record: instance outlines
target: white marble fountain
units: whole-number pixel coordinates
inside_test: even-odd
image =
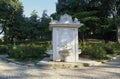
[[[52,50],[47,50],[47,52],[46,53],[50,55],[50,59],[54,61],[58,61],[71,62],[77,62],[79,58],[79,54],[82,52],[78,50],[78,28],[84,24],[80,23],[77,18],[73,19],[75,20],[73,21],[71,16],[67,14],[63,14],[65,15],[61,16],[59,21],[57,20],[55,20],[51,19],[50,26],[49,26],[51,30],[52,28]]]

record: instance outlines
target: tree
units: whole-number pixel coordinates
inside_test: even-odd
[[[49,17],[47,13],[46,14],[47,10],[44,10],[42,14],[42,18],[48,18]]]
[[[39,32],[38,28],[40,25],[40,18],[37,13],[37,11],[33,10],[29,19],[30,20],[30,24],[31,24],[29,28],[31,28],[30,35],[31,33],[30,37],[31,39],[35,39],[39,38]]]
[[[29,41],[38,40],[50,40],[51,38],[51,31],[50,33],[49,29],[48,25],[49,27],[50,18],[44,10],[43,13],[43,14],[41,18],[38,16],[37,11],[33,10],[30,17],[24,17],[23,25],[21,26],[23,26],[21,34],[21,40],[22,38],[24,42],[25,39],[31,40]]]
[[[73,18],[77,17],[80,21],[84,23],[85,26],[83,27],[87,29],[85,33],[81,33],[86,35],[83,36],[85,37],[91,37],[91,33],[92,31],[94,35],[100,33],[96,30],[99,28],[100,28],[100,19],[99,19],[97,14],[98,12],[98,8],[95,7],[95,5],[96,1],[94,0],[90,1],[92,0],[58,0],[58,2],[56,6],[56,11],[58,12],[55,12],[59,15],[63,15],[61,14],[67,13],[73,16]],[[79,36],[81,32],[84,32],[79,30]],[[94,28],[93,26],[94,24]]]
[[[0,0],[0,21],[3,25],[3,28],[2,26],[4,33],[5,31],[5,40],[13,41],[13,38],[17,38],[18,32],[20,31],[19,27],[20,28],[22,20],[23,8],[21,1],[20,3],[19,0]]]
[[[87,29],[85,33],[87,33],[84,36],[90,37],[90,32],[93,32],[93,36],[96,38],[103,38],[103,40],[105,36],[103,37],[103,33],[107,33],[104,35],[108,36],[109,35],[114,31],[112,30],[116,30],[118,28],[112,28],[111,31],[109,31],[104,29],[110,29],[112,27],[110,23],[109,25],[110,22],[107,22],[110,20],[106,20],[111,18],[107,18],[111,15],[113,16],[113,21],[115,25],[116,19],[115,21],[115,16],[118,16],[115,14],[120,14],[120,7],[119,9],[120,1],[118,0],[58,0],[58,3],[56,5],[56,11],[57,11],[56,13],[51,15],[52,16],[55,18],[55,17],[59,17],[61,15],[65,13],[67,13],[73,16],[73,17],[77,17],[80,21],[84,23],[85,25],[84,27],[88,28]],[[113,37],[107,38],[104,40],[109,39],[110,39],[114,38],[115,35],[111,36]],[[102,37],[97,37],[97,36],[101,36]],[[108,35],[107,31],[109,32],[109,33]],[[102,31],[106,31],[107,32],[104,32]],[[103,27],[104,26],[106,27]]]
[[[106,24],[105,23],[105,20],[110,17],[107,16],[110,16],[113,21],[112,22],[112,26],[108,26],[110,27],[106,29],[108,29],[114,26],[113,30],[112,28],[111,31],[108,31],[112,33],[114,32],[114,34],[112,38],[115,38],[114,40],[118,41],[118,27],[116,26],[118,26],[116,22],[117,18],[118,15],[119,17],[120,13],[120,6],[119,8],[120,4],[120,0],[108,0],[110,1],[106,0],[100,0],[102,4],[101,5],[100,11],[102,12],[100,12],[102,19],[102,23]],[[111,24],[111,23],[110,22],[110,24]],[[109,24],[108,23],[108,25],[109,25]],[[109,37],[109,34],[108,35]],[[114,36],[115,36],[116,37],[114,37]]]
[[[44,10],[42,14],[41,21],[39,29],[40,33],[41,37],[40,35],[41,40],[51,40],[51,35],[52,35],[50,30],[49,29],[49,23],[51,19],[50,18],[47,14],[46,12],[48,11]]]

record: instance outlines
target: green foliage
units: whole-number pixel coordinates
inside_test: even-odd
[[[41,58],[45,56],[46,56],[45,52],[47,48],[46,47],[46,46],[32,45],[26,45],[22,44],[24,45],[18,45],[11,47],[8,53],[9,56],[16,59],[23,60],[33,58],[39,58],[37,57]]]
[[[47,40],[51,40],[51,34],[52,36],[50,29],[49,31],[49,26],[50,18],[49,17],[45,17],[43,16],[40,18],[35,10],[31,13],[31,14],[30,18],[24,17],[24,21],[21,34],[21,37],[17,37],[21,40],[21,38],[24,42],[26,39],[31,40],[45,40],[43,41]]]
[[[17,37],[21,31],[20,32],[21,28],[20,28],[22,24],[23,7],[21,2],[18,1],[20,0],[0,0],[0,24],[1,22],[3,26],[2,27],[4,31],[5,35],[5,38],[4,38],[7,42],[7,40],[12,41],[13,41],[13,38],[17,38]]]
[[[88,11],[90,12],[86,11],[80,11],[82,12],[78,12],[73,15],[73,17],[76,17],[80,19],[81,21],[82,18],[89,17],[94,17],[92,16],[96,15],[97,11]]]
[[[91,38],[91,37],[96,39],[100,39],[109,40],[115,41],[115,40],[117,37],[116,32],[117,32],[116,28],[117,30],[115,23],[119,24],[119,19],[117,23],[116,21],[116,18],[119,14],[120,16],[120,10],[119,6],[120,4],[120,0],[109,0],[111,1],[105,0],[58,0],[58,3],[56,5],[56,13],[53,14],[53,18],[58,18],[58,16],[63,15],[61,14],[67,13],[73,16],[74,19],[75,17],[79,19],[83,24],[84,22],[85,31],[80,31],[80,28],[79,31],[79,39],[82,39],[83,41],[83,37],[86,38]],[[111,14],[113,17],[114,18],[109,18],[110,16]],[[89,33],[93,32],[93,34],[92,35]],[[107,27],[102,27],[104,26],[109,26]],[[81,34],[83,35],[80,35]]]
[[[80,55],[85,55],[90,56],[91,54],[92,47],[90,45],[88,46],[84,46],[82,49],[82,54]]]
[[[29,41],[24,41],[23,43],[19,43],[18,45],[18,43],[15,45],[14,45],[7,43],[3,44],[5,43],[0,43],[3,45],[0,45],[0,54],[8,54],[10,58],[13,58],[17,60],[22,60],[37,59],[41,59],[46,56],[49,56],[44,52],[47,50],[51,49],[52,48],[51,43],[50,41],[45,41],[47,42],[43,41],[44,42],[37,41],[31,41],[33,42]]]
[[[107,54],[120,54],[120,45],[116,43],[112,42],[110,42],[106,44],[105,49],[107,52]]]
[[[107,58],[107,54],[105,53],[107,53],[104,49],[104,48],[96,44],[97,45],[94,45],[91,51],[91,57],[95,59],[103,59]]]
[[[97,17],[87,17],[81,20],[86,24],[85,22],[90,22],[94,24],[93,22],[100,22],[100,19]],[[91,23],[90,27],[92,25]],[[88,23],[87,25],[89,25]],[[94,25],[93,24],[93,26],[94,26]]]
[[[109,57],[106,55],[119,55],[120,53],[120,45],[114,42],[110,42],[106,43],[104,41],[100,41],[96,40],[92,41],[88,40],[90,41],[86,41],[84,44],[80,44],[80,49],[81,47],[82,51],[81,55],[86,56],[88,56],[92,58],[93,59],[105,59]]]
[[[6,45],[0,45],[0,54],[7,54],[9,50],[9,47]]]
[[[106,56],[107,54],[108,53],[104,50],[103,45],[102,43],[88,43],[86,44],[85,44],[82,50],[82,55],[86,55],[91,57],[93,59],[104,59],[108,56]]]

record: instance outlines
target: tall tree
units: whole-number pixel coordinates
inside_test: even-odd
[[[37,11],[33,10],[29,19],[30,19],[30,25],[31,23],[30,28],[31,28],[30,35],[31,33],[30,38],[33,39],[37,39],[39,36],[39,32],[38,28],[40,25],[40,18],[37,13]]]
[[[66,13],[67,13],[73,16],[73,17],[77,17],[79,20],[85,24],[86,25],[82,27],[86,28],[86,32],[87,31],[85,35],[86,36],[90,36],[92,31],[93,33],[94,31],[94,35],[95,34],[97,30],[100,26],[100,21],[97,14],[98,13],[98,9],[95,4],[97,2],[94,0],[58,0],[58,2],[56,6],[56,10],[58,15],[60,15]],[[82,30],[80,33],[80,29],[79,32],[79,36],[82,31],[83,32]],[[98,4],[97,6],[99,6]]]
[[[0,22],[3,24],[3,28],[5,29],[3,29],[5,33],[5,37],[7,41],[8,40],[13,41],[13,38],[18,38],[16,37],[19,31],[20,31],[19,27],[20,28],[22,20],[23,8],[22,3],[18,0],[0,0]]]
[[[40,35],[41,40],[51,40],[51,34],[52,36],[50,29],[49,31],[49,27],[50,17],[48,15],[46,10],[44,10],[42,14],[41,21],[41,23],[39,24],[41,24],[39,28],[40,30],[40,34],[41,36]]]
[[[120,0],[58,0],[58,3],[56,5],[56,11],[57,11],[56,13],[51,15],[51,16],[55,17],[59,17],[59,15],[61,15],[65,13],[67,13],[73,16],[73,17],[77,17],[79,20],[85,24],[86,25],[82,27],[86,27],[86,31],[85,33],[87,34],[84,34],[88,37],[91,33],[92,32],[94,33],[92,33],[95,37],[104,35],[104,38],[105,37],[109,36],[110,34],[107,33],[107,31],[105,36],[104,34],[105,32],[103,34],[103,30],[104,32],[106,28],[107,29],[111,28],[111,25],[109,23],[111,22],[108,22],[110,18],[108,18],[111,14],[113,17],[114,24],[116,22],[115,20],[115,16],[118,14],[120,14]],[[110,31],[115,30],[115,26],[114,28]],[[109,37],[105,39],[110,39]],[[114,38],[114,34],[113,37],[110,38]],[[104,26],[106,27],[103,27]]]

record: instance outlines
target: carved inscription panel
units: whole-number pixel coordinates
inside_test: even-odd
[[[65,48],[69,49],[71,53],[72,52],[75,52],[75,35],[76,37],[75,32],[75,28],[69,28],[71,29],[65,28],[61,28],[63,29],[59,28],[55,29],[57,30],[57,36],[59,37],[56,38],[57,40],[56,44],[58,52],[59,50],[63,50]]]

